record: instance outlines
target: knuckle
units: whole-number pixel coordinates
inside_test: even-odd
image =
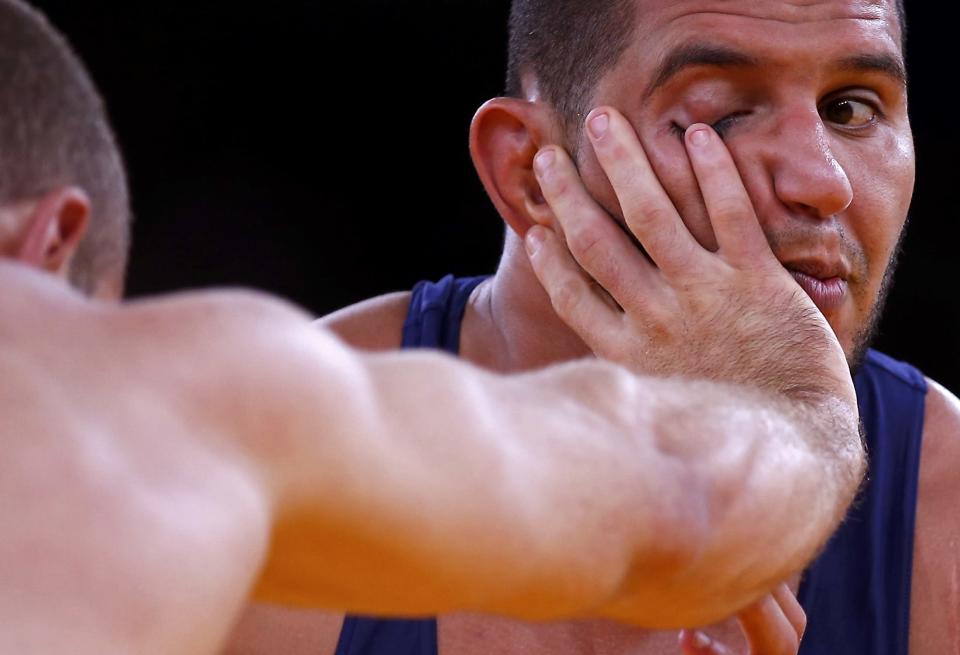
[[[622,138],[608,138],[597,144],[600,152],[608,165],[619,165],[630,159],[630,152]]]
[[[662,320],[650,320],[646,326],[646,331],[650,340],[659,344],[671,344],[675,339],[677,335],[677,329],[666,321]]]
[[[561,318],[568,319],[576,315],[582,301],[582,296],[584,292],[585,283],[576,277],[570,276],[565,279],[556,286],[551,294],[551,303],[555,311]]]
[[[712,201],[712,209],[711,213],[714,218],[723,221],[735,220],[749,216],[752,211],[752,207],[745,199],[738,197],[722,197]]]
[[[631,325],[634,332],[650,345],[660,348],[668,346],[677,336],[678,328],[675,324],[675,319],[670,314],[653,305],[643,304],[641,314],[631,317]]]
[[[677,225],[672,223],[657,225],[655,229],[651,229],[648,235],[644,236],[641,241],[652,257],[663,259],[676,259],[684,255],[683,251],[684,241]],[[700,274],[697,269],[690,267],[685,273],[693,276]]]
[[[647,224],[653,226],[673,225],[673,210],[658,202],[645,198],[638,198],[635,204],[637,208],[634,219],[643,224]]]
[[[584,226],[583,228],[569,234],[569,246],[571,251],[580,262],[585,265],[588,261],[594,261],[602,258],[604,250],[604,241],[603,236],[600,230],[590,226]]]

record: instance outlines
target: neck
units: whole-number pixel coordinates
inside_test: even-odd
[[[520,239],[510,230],[507,237],[503,255],[494,279],[483,285],[472,300],[464,326],[461,348],[464,357],[481,365],[498,371],[513,372],[538,369],[553,364],[589,356],[591,352],[582,341],[555,313],[548,296],[539,283],[525,253]]]

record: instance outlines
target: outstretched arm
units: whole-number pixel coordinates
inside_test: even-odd
[[[425,354],[361,356],[309,325],[302,314],[268,298],[239,293],[185,296],[116,309],[84,303],[29,273],[3,266],[5,292],[1,300],[4,458],[0,464],[0,495],[5,505],[0,561],[0,646],[12,651],[212,653],[252,586],[261,598],[368,612],[408,614],[474,609],[525,617],[610,616],[646,625],[698,624],[736,610],[754,595],[753,583],[738,596],[700,576],[702,560],[721,533],[729,480],[746,473],[756,521],[778,513],[784,487],[801,496],[826,478],[820,446],[828,436],[781,397],[722,384],[648,380],[601,361],[580,363],[518,378],[500,378],[443,357]],[[804,527],[776,554],[768,541],[742,543],[745,560],[765,567],[746,578],[778,577],[816,547],[824,533]],[[802,526],[820,510],[791,506],[790,526]],[[862,453],[850,449],[844,463],[851,477],[860,468]]]
[[[295,371],[304,388],[270,400],[269,412],[284,404],[291,418],[291,461],[311,464],[287,475],[284,505],[304,509],[284,518],[259,590],[262,599],[345,608],[355,612],[410,615],[456,610],[498,612],[526,618],[600,614],[655,627],[703,623],[728,615],[804,565],[838,519],[836,495],[850,493],[862,453],[827,453],[825,429],[848,430],[848,441],[857,442],[856,420],[811,421],[805,409],[773,394],[715,383],[639,378],[606,362],[583,362],[514,378],[498,377],[437,354],[356,356],[334,341],[305,334],[304,341],[317,344],[314,359],[277,366],[285,380]],[[338,568],[315,556],[322,551],[343,553]],[[377,562],[373,579],[344,594],[348,580],[366,579]],[[839,484],[833,479],[841,469],[852,481]],[[744,581],[730,591],[734,577]]]

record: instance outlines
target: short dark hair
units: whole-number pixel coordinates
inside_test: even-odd
[[[619,60],[625,50],[636,27],[636,0],[513,0],[511,4],[508,64],[506,91],[508,96],[521,97],[523,93],[523,75],[529,72],[535,75],[542,95],[568,123],[579,123],[598,82]],[[907,24],[904,0],[895,0],[904,46]]]
[[[101,98],[88,73],[63,36],[37,11],[19,0],[0,0],[0,205],[36,198],[57,186],[74,185],[81,187],[91,198],[92,214],[88,232],[80,244],[70,269],[71,283],[83,291],[90,293],[100,281],[112,276],[111,282],[122,284],[129,248],[130,216],[129,197],[123,162]]]
[[[636,22],[635,0],[513,0],[511,6],[507,82],[507,95],[521,98],[523,91],[523,76],[528,73],[535,75],[543,98],[565,119],[573,121],[581,117],[599,79],[615,65],[629,44]]]

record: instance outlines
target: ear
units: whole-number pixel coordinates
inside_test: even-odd
[[[14,257],[20,261],[63,277],[67,274],[70,263],[88,227],[91,206],[89,198],[85,192],[77,187],[62,187],[46,193],[29,212],[23,236]]]
[[[470,136],[471,156],[482,183],[496,208],[509,227],[521,237],[536,223],[551,225],[553,220],[549,205],[545,202],[533,171],[533,159],[541,147],[554,143],[551,116],[542,103],[512,98],[497,98],[487,102],[479,109],[472,122]]]

